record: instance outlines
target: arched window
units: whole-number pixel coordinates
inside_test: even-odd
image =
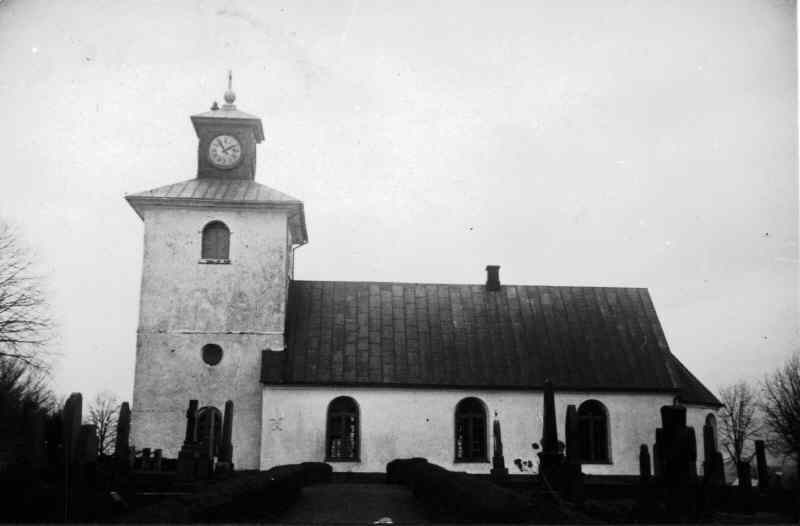
[[[482,401],[473,397],[462,399],[456,406],[455,423],[455,462],[488,462],[487,451],[487,442],[486,409]]]
[[[359,461],[359,413],[357,403],[350,397],[339,397],[330,402],[327,414],[326,461]]]
[[[207,224],[204,228],[202,234],[202,243],[201,258],[211,260],[229,260],[229,250],[230,232],[227,226],[223,223],[219,221],[214,221]]]
[[[610,463],[610,454],[608,430],[608,414],[604,405],[597,400],[589,400],[582,403],[578,409],[581,461],[585,463]]]

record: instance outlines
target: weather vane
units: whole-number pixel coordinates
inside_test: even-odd
[[[233,109],[233,104],[236,98],[236,96],[232,89],[232,70],[229,70],[228,75],[228,90],[225,92],[224,97],[225,102],[227,103],[225,109]]]

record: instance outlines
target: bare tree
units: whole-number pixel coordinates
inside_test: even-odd
[[[771,444],[779,451],[794,458],[796,462],[800,465],[800,353],[795,353],[783,366],[771,375],[767,376],[763,384],[763,394],[764,398],[763,407],[765,425],[770,431],[773,438]]]
[[[116,436],[116,427],[120,405],[117,398],[112,393],[106,392],[102,392],[96,395],[89,408],[88,415],[88,419],[89,423],[95,425],[98,439],[98,455],[109,455],[113,452],[113,448]]]
[[[758,391],[745,381],[740,381],[735,384],[720,389],[720,399],[724,406],[721,411],[721,420],[719,430],[722,444],[727,454],[728,461],[738,466],[740,462],[749,462],[755,454],[753,440],[760,437],[761,427],[757,413],[759,406]]]
[[[42,371],[28,367],[24,362],[0,356],[0,412],[7,415],[21,412],[23,406],[27,403],[32,403],[36,407],[42,410],[49,411],[55,411],[55,396],[46,384],[46,378]]]
[[[19,361],[36,369],[46,369],[46,362],[44,358],[44,346],[50,339],[52,332],[52,321],[49,315],[45,298],[40,286],[40,281],[32,272],[32,263],[29,253],[20,245],[14,231],[6,223],[0,222],[0,357]]]

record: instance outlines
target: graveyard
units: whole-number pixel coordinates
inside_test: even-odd
[[[198,407],[198,400],[188,400],[184,441],[177,458],[165,458],[160,450],[136,449],[130,444],[131,427],[129,403],[121,404],[113,456],[98,456],[94,426],[82,424],[82,396],[73,392],[57,415],[29,411],[24,414],[13,461],[2,470],[3,491],[7,498],[0,521],[13,522],[189,523],[193,522],[326,523],[363,523],[389,519],[394,523],[684,523],[796,522],[798,518],[798,488],[781,487],[768,478],[763,441],[755,443],[757,484],[750,485],[750,464],[738,465],[741,483],[735,486],[726,483],[722,455],[706,427],[703,454],[699,458],[693,428],[686,425],[686,409],[679,405],[660,407],[661,426],[653,430],[653,445],[641,444],[638,476],[584,475],[578,453],[581,447],[575,406],[569,406],[564,422],[555,421],[555,388],[549,381],[545,384],[543,437],[538,437],[538,474],[511,474],[503,453],[502,422],[493,420],[491,473],[480,475],[451,471],[420,458],[395,459],[386,466],[386,473],[335,473],[329,464],[314,461],[273,467],[264,471],[235,469],[231,433],[236,408],[228,401],[222,411]]]

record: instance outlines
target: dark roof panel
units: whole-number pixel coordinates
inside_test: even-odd
[[[292,209],[294,213],[289,214],[290,227],[292,228],[293,241],[300,244],[307,242],[308,238],[302,202],[293,197],[251,180],[216,177],[205,177],[192,179],[133,194],[129,194],[125,197],[141,218],[143,207],[168,204],[189,204],[196,203],[204,206],[210,203],[216,203],[228,205],[256,207],[280,207]]]
[[[664,391],[686,393],[693,403],[719,403],[671,354],[647,289],[587,287],[505,286],[493,292],[480,285],[303,281],[291,282],[287,320],[287,362],[283,372],[286,384],[326,384],[514,388],[540,388],[548,377],[559,389]]]

